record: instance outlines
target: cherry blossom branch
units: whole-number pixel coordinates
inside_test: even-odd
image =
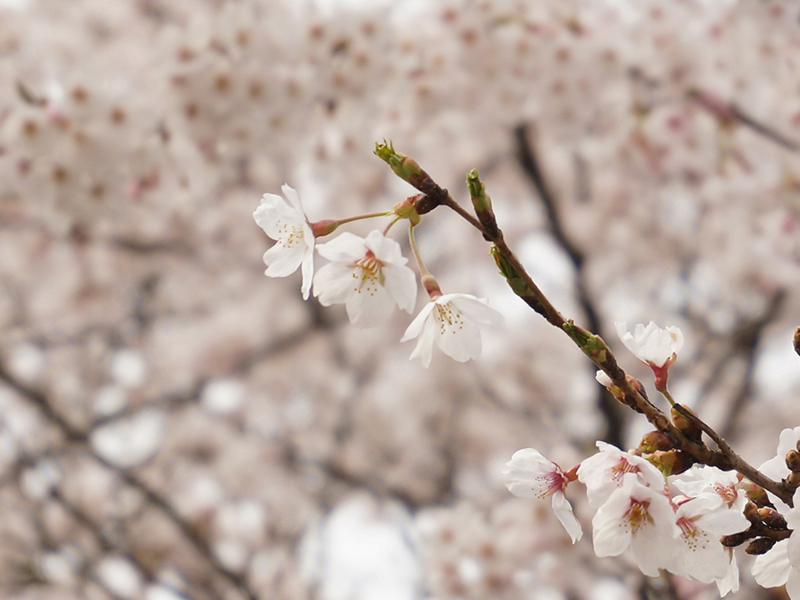
[[[673,407],[682,416],[710,437],[718,445],[718,450],[711,449],[701,440],[692,439],[672,423],[667,415],[648,400],[642,389],[638,389],[620,366],[605,342],[597,335],[566,320],[539,288],[506,242],[494,215],[489,197],[475,169],[468,176],[467,181],[477,220],[468,213],[412,159],[396,152],[391,143],[376,144],[375,153],[389,164],[397,175],[424,194],[417,201],[418,213],[422,215],[441,205],[447,206],[471,224],[493,245],[492,253],[502,274],[514,292],[552,325],[565,332],[598,367],[606,373],[619,391],[618,400],[646,417],[649,422],[669,439],[674,449],[688,454],[697,462],[727,470],[735,470],[792,506],[792,492],[781,482],[773,481],[743,459],[708,425],[678,403]]]

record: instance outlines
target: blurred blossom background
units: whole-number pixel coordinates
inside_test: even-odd
[[[649,425],[608,402],[581,352],[509,292],[478,233],[445,208],[425,216],[417,234],[421,253],[444,290],[483,296],[506,317],[505,326],[485,332],[482,359],[459,365],[436,350],[430,370],[407,360],[414,343],[398,343],[412,316],[397,311],[386,326],[364,331],[351,327],[343,309],[300,299],[300,275],[268,280],[260,257],[272,243],[252,220],[261,195],[288,183],[299,191],[311,221],[389,209],[414,191],[371,152],[384,137],[416,160],[459,201],[467,203],[465,174],[479,168],[508,241],[564,315],[605,335],[624,367],[652,388],[650,371],[625,351],[614,333],[614,320],[681,326],[688,341],[669,377],[674,397],[696,410],[756,466],[774,455],[780,429],[799,425],[800,362],[790,343],[800,310],[800,7],[780,0],[373,0],[2,0],[0,8],[0,584],[3,599],[317,599],[324,600],[717,598],[716,588],[669,577],[648,581],[626,557],[596,559],[589,535],[573,547],[547,504],[519,499],[507,493],[499,472],[515,450],[532,445],[567,469],[593,452],[597,438],[633,448]],[[742,589],[734,598],[782,598],[782,591],[756,588],[741,553]],[[579,491],[571,496],[587,533],[592,514]],[[355,223],[347,229],[363,236],[385,222]],[[402,226],[392,233],[410,256]]]

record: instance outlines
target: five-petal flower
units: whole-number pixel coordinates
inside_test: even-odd
[[[571,505],[564,495],[564,490],[570,481],[568,477],[557,464],[547,459],[536,450],[531,448],[527,448],[515,452],[511,460],[507,463],[502,473],[506,486],[512,494],[524,498],[536,498],[543,499],[551,495],[554,512],[574,543],[582,538],[582,527],[574,515]]]
[[[399,244],[378,231],[372,231],[365,239],[350,233],[344,233],[331,241],[317,246],[318,253],[332,262],[319,269],[314,279],[314,294],[324,307],[336,303],[344,303],[351,323],[360,328],[368,328],[378,325],[388,318],[396,303],[401,309],[410,313],[414,307],[417,292],[416,277],[413,271],[405,265],[408,259],[403,256]]]
[[[254,213],[255,221],[276,243],[264,253],[263,259],[267,267],[265,274],[271,277],[284,277],[293,273],[302,265],[302,284],[301,289],[304,299],[308,298],[311,287],[313,274],[313,260],[315,237],[303,211],[299,194],[288,185],[284,183],[282,191],[288,202],[280,196],[267,193],[263,195],[260,205]]]
[[[468,294],[455,293],[441,295],[430,301],[410,324],[402,337],[401,343],[418,337],[417,344],[409,359],[420,357],[423,366],[427,368],[430,364],[434,341],[443,352],[458,362],[464,362],[479,357],[482,348],[479,325],[497,325],[503,322],[502,315],[487,305],[487,301]]]

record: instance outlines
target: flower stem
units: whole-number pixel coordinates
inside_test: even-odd
[[[415,225],[409,221],[409,239],[411,247],[420,271],[422,284],[431,299],[434,300],[443,294],[435,279],[426,268],[422,260],[417,247],[414,231]]]

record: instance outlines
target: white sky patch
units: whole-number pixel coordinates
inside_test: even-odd
[[[791,328],[773,333],[765,339],[757,357],[754,375],[756,387],[770,402],[783,402],[786,398],[795,398],[800,390],[800,358],[794,351],[792,345],[793,330]]]
[[[370,496],[358,495],[345,500],[337,505],[323,522],[308,529],[302,547],[301,561],[308,576],[319,582],[320,600],[416,600],[420,595],[420,564],[411,542],[410,520],[407,513],[397,504],[380,504]]]

